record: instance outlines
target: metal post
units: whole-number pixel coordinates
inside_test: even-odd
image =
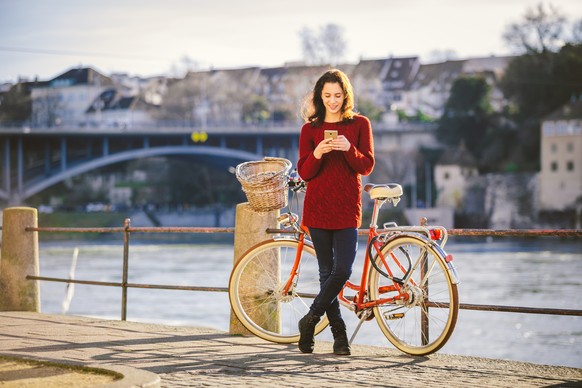
[[[50,143],[47,141],[44,146],[44,172],[47,177],[50,175],[51,165],[51,152]]]
[[[62,137],[60,142],[61,148],[61,171],[65,171],[67,168],[67,145],[66,138]]]
[[[425,162],[425,208],[432,208],[432,175],[431,166],[429,162]]]
[[[259,155],[264,155],[263,142],[262,136],[257,136],[255,140],[256,146],[256,153]]]
[[[18,136],[17,147],[17,186],[18,202],[23,194],[23,180],[24,172],[23,149],[23,138]]]
[[[3,175],[4,180],[3,184],[7,194],[10,198],[11,187],[10,182],[11,184],[10,177],[11,173],[10,168],[10,139],[6,138],[4,142],[4,174],[3,172],[4,176]]]
[[[299,154],[298,147],[298,137],[296,136],[292,138],[291,143],[291,152],[288,158],[289,159],[295,164],[297,163],[297,159]]]
[[[416,166],[414,163],[412,167],[412,171],[413,177],[412,177],[411,198],[411,202],[410,207],[415,209],[416,207],[417,209],[417,201],[418,203],[417,196],[417,190],[418,184],[417,179]]]
[[[128,268],[128,261],[129,239],[130,235],[129,231],[130,225],[130,219],[126,218],[124,221],[124,229],[123,252],[123,262],[122,285],[122,305],[121,320],[124,321],[126,320],[127,312],[127,302]]]
[[[109,154],[109,139],[108,137],[104,137],[102,140],[102,156],[108,156]]]

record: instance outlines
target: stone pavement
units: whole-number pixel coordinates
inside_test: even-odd
[[[20,312],[0,312],[0,355],[95,367],[116,371],[127,377],[106,386],[115,387],[200,387],[249,386],[272,387],[327,387],[350,386],[383,387],[517,387],[582,386],[582,369],[471,357],[436,354],[425,357],[412,357],[393,349],[355,345],[351,356],[345,357],[333,356],[330,342],[316,342],[315,354],[301,354],[295,346],[270,343],[255,337],[232,336],[227,333],[211,329],[190,327],[179,327],[71,316]],[[0,388],[4,384],[0,373]],[[77,385],[83,387],[96,385]]]

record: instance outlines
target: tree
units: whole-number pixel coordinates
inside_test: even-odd
[[[518,52],[529,54],[546,52],[547,51],[555,51],[560,48],[564,38],[564,25],[567,19],[558,12],[556,8],[550,5],[547,11],[541,2],[534,9],[528,9],[523,19],[520,23],[513,23],[508,26],[503,34],[503,38],[509,46],[514,48]]]
[[[35,98],[33,102],[34,108],[32,111],[31,119],[31,123],[36,126],[53,127],[61,124],[61,113],[65,108],[65,104],[59,95],[55,93],[48,92]]]
[[[564,105],[572,98],[582,96],[582,44],[566,44],[556,53],[547,51],[535,54],[528,54],[517,57],[510,62],[499,85],[505,97],[511,104],[507,117],[518,125],[518,140],[516,144],[515,154],[516,162],[530,169],[536,169],[539,160],[540,124],[544,117]]]
[[[582,44],[575,45],[567,44],[557,53],[547,52],[543,53],[524,55],[516,58],[510,62],[500,83],[500,87],[505,97],[515,104],[517,116],[521,121],[536,121],[564,104],[574,95],[579,95],[582,90]]]
[[[504,119],[515,123],[517,130],[512,160],[521,168],[536,169],[539,162],[540,126],[542,118],[567,103],[574,96],[580,96],[582,90],[582,20],[573,24],[570,38],[566,32],[567,19],[555,8],[550,5],[548,10],[540,3],[536,8],[528,10],[521,22],[509,25],[503,37],[508,45],[523,54],[515,58],[509,63],[499,84],[504,96],[509,102]]]
[[[266,122],[270,117],[270,113],[268,103],[264,97],[255,95],[248,101],[244,103],[242,108],[243,122],[250,124],[256,124]]]
[[[440,119],[437,134],[440,141],[451,146],[456,147],[463,141],[467,148],[475,157],[480,158],[485,145],[484,140],[490,125],[490,117],[492,112],[489,100],[489,96],[490,88],[485,79],[480,77],[460,77],[453,83],[449,97],[446,103],[443,115]]]
[[[367,99],[362,98],[357,101],[356,106],[357,111],[361,114],[367,117],[373,121],[380,121],[382,117],[383,112],[381,108],[379,107],[373,102]]]
[[[0,121],[24,121],[30,118],[32,110],[32,104],[30,94],[25,91],[25,85],[21,83],[11,86],[8,92],[0,96]]]
[[[574,23],[574,24],[572,28],[572,43],[578,44],[582,44],[582,19]]]
[[[310,64],[326,64],[337,65],[343,58],[345,54],[346,44],[343,28],[335,24],[328,24],[319,28],[319,31],[315,31],[311,28],[305,27],[299,33],[301,40],[303,55],[306,62]]]
[[[169,72],[172,77],[177,78],[182,78],[186,76],[190,72],[198,70],[200,67],[198,62],[187,55],[183,55],[180,59],[177,64],[173,62],[171,66]]]

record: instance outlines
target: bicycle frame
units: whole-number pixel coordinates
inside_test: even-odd
[[[443,248],[447,238],[447,229],[437,226],[428,226],[421,220],[420,225],[399,227],[394,223],[384,223],[381,230],[377,225],[379,211],[386,201],[396,206],[402,194],[401,185],[389,184],[367,184],[363,189],[373,201],[372,217],[367,233],[366,249],[360,282],[348,280],[338,295],[339,303],[354,312],[360,320],[348,343],[352,343],[364,321],[375,318],[385,337],[397,348],[408,354],[423,355],[438,351],[450,337],[456,323],[458,311],[458,278],[450,255],[446,255]],[[309,232],[299,216],[291,212],[292,203],[298,199],[297,194],[305,188],[305,181],[288,176],[289,187],[293,194],[287,210],[277,219],[282,228],[281,233],[250,248],[234,268],[229,283],[229,296],[233,309],[245,327],[255,335],[272,342],[291,343],[299,340],[298,321],[309,311],[309,300],[316,298],[319,290],[317,258]],[[329,323],[325,315],[316,328],[320,333]]]
[[[397,300],[402,299],[406,299],[407,295],[400,293],[402,285],[394,281],[392,286],[387,286],[382,289],[382,293],[397,291],[397,296],[371,301],[367,301],[368,278],[372,257],[370,257],[370,247],[373,247],[376,253],[380,258],[391,276],[393,275],[387,262],[381,251],[384,244],[381,244],[375,239],[381,235],[378,231],[377,221],[380,209],[388,199],[375,199],[369,228],[365,254],[360,283],[356,284],[348,280],[338,296],[340,303],[349,309],[358,312],[370,309],[376,306],[387,303],[393,303]],[[351,301],[343,294],[346,288],[357,292]],[[402,264],[394,257],[392,257],[395,263],[403,270]],[[392,233],[399,231],[395,228]]]
[[[349,280],[339,294],[338,299],[340,303],[349,309],[357,312],[367,310],[379,305],[387,303],[394,303],[398,300],[406,300],[408,295],[401,292],[402,286],[404,286],[409,279],[405,279],[401,282],[394,281],[392,286],[386,286],[381,289],[382,293],[393,292],[397,292],[396,296],[370,301],[366,300],[367,296],[368,278],[372,257],[370,257],[370,249],[366,249],[360,283],[357,284]],[[294,238],[299,243],[294,264],[286,284],[281,292],[288,295],[298,277],[305,239],[309,234],[308,228],[301,223],[297,223],[296,217],[289,211],[283,217],[288,217],[289,222],[297,234]],[[382,261],[390,276],[393,275],[387,262],[387,260],[382,253],[382,248],[388,240],[384,240],[382,244],[374,239],[381,235],[378,231],[377,221],[379,212],[384,203],[390,199],[375,199],[372,215],[372,220],[369,229],[366,247],[373,246],[377,255]],[[393,226],[388,233],[394,235],[399,232],[401,233],[412,232],[426,234],[430,240],[431,235],[429,229],[424,227],[401,227]],[[343,294],[346,288],[357,292],[355,296],[351,300]],[[404,266],[400,263],[396,257],[392,257],[392,261],[404,272]],[[446,240],[446,230],[444,230],[444,238],[441,238],[441,247]]]

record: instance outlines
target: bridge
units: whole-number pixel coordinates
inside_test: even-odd
[[[49,187],[77,175],[109,165],[136,159],[158,156],[186,156],[200,162],[227,169],[244,161],[258,160],[265,156],[283,157],[297,163],[300,124],[288,125],[231,126],[199,128],[160,125],[127,129],[107,129],[79,127],[53,128],[32,128],[22,125],[10,126],[0,126],[0,201],[5,201],[9,204],[18,204]],[[373,125],[376,148],[392,149],[411,148],[434,141],[434,126],[415,126],[400,124],[399,126]]]

